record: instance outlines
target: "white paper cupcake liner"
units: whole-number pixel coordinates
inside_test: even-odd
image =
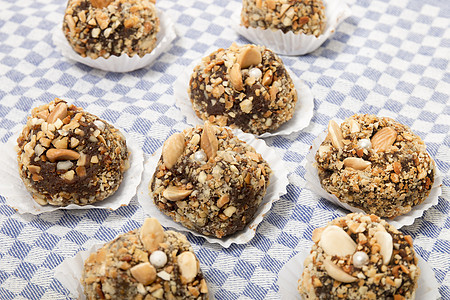
[[[78,300],[86,300],[83,287],[81,283],[81,279],[84,267],[84,263],[86,259],[90,256],[90,254],[94,253],[105,244],[93,244],[88,250],[78,252],[74,257],[66,259],[58,266],[56,267],[54,272],[54,276],[64,287],[68,289],[73,297]],[[214,299],[213,295],[213,291],[207,283],[210,299]]]
[[[315,166],[315,155],[319,147],[326,137],[327,132],[322,132],[313,142],[312,147],[306,158],[306,173],[305,177],[306,181],[306,187],[320,196],[339,206],[352,212],[365,212],[362,210],[346,203],[340,202],[336,196],[328,193],[325,189],[322,188],[318,174],[318,170]],[[441,188],[443,180],[442,176],[436,165],[436,170],[435,179],[429,195],[422,203],[413,207],[411,211],[406,214],[390,219],[385,220],[397,228],[413,224],[415,220],[423,215],[424,211],[438,203],[438,198],[442,192],[442,188]]]
[[[327,18],[327,24],[323,34],[316,38],[314,35],[298,34],[291,32],[284,33],[280,30],[273,31],[269,29],[267,30],[261,28],[257,28],[241,26],[240,10],[235,12],[232,16],[232,25],[236,32],[237,32],[253,43],[266,46],[278,54],[285,55],[303,55],[312,52],[318,48],[330,37],[335,33],[336,29],[341,22],[351,15],[350,9],[347,5],[344,0],[324,0],[325,10],[325,14]]]
[[[288,173],[284,165],[277,152],[267,146],[263,140],[256,139],[253,135],[239,131],[236,135],[240,140],[244,141],[255,148],[256,152],[260,153],[270,166],[273,172],[270,178],[270,182],[263,200],[255,214],[254,219],[243,230],[239,231],[232,235],[221,239],[211,236],[206,236],[186,228],[161,212],[154,204],[149,192],[148,186],[156,169],[156,167],[161,155],[162,147],[151,156],[149,156],[144,168],[143,179],[138,189],[137,196],[139,202],[143,208],[145,213],[152,217],[156,217],[163,226],[172,228],[178,231],[189,232],[196,236],[202,237],[211,243],[216,243],[226,248],[233,244],[244,244],[250,241],[256,233],[256,229],[272,206],[281,196],[287,193],[286,188],[289,182],[287,177]]]
[[[78,252],[74,257],[66,259],[58,266],[54,269],[54,277],[59,280],[62,285],[67,289],[68,289],[73,297],[78,300],[87,300],[84,294],[84,290],[80,282],[82,275],[84,267],[84,261],[89,258],[90,254],[94,253],[105,244],[96,244],[91,246],[88,250]]]
[[[174,28],[174,23],[167,15],[160,11],[158,11],[158,16],[160,20],[160,30],[157,34],[157,45],[151,52],[141,57],[137,55],[130,57],[126,54],[119,56],[112,56],[106,59],[102,57],[95,59],[88,57],[83,57],[73,50],[63,33],[61,23],[53,30],[53,42],[65,57],[70,59],[100,70],[114,72],[130,72],[147,66],[154,62],[157,58],[171,46],[171,42],[177,37]]]
[[[287,71],[290,75],[296,89],[298,97],[294,113],[292,118],[277,129],[271,133],[267,132],[256,137],[260,138],[272,137],[279,135],[288,135],[301,130],[305,128],[309,125],[313,115],[314,107],[314,98],[310,88],[291,71],[286,67]],[[192,106],[188,93],[190,77],[194,68],[199,62],[191,63],[180,75],[175,82],[173,87],[176,104],[180,109],[182,114],[186,117],[187,123],[193,126],[201,125],[205,122],[197,116]]]
[[[104,200],[90,205],[81,206],[73,204],[63,207],[48,205],[42,206],[37,203],[26,188],[19,174],[17,159],[17,154],[15,149],[19,132],[10,137],[6,144],[0,144],[0,152],[4,154],[0,156],[0,165],[3,165],[0,169],[0,187],[1,195],[6,198],[6,204],[12,207],[20,213],[29,213],[35,215],[62,209],[70,210],[96,208],[115,210],[122,206],[128,205],[131,200],[136,194],[136,190],[141,180],[143,169],[143,152],[138,144],[125,134],[127,145],[130,152],[130,167],[125,173],[121,184],[117,191],[112,195]]]
[[[282,300],[289,300],[294,299],[298,300],[302,299],[297,289],[299,280],[303,271],[303,265],[304,261],[310,253],[310,249],[305,249],[292,258],[284,265],[279,274],[277,284],[279,285],[281,297]],[[427,263],[418,255],[418,265],[421,271],[416,292],[415,299],[425,299],[430,300],[439,298],[440,296],[438,289],[439,285],[436,279],[433,271]]]

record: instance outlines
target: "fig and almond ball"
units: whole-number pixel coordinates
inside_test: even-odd
[[[414,299],[420,272],[418,265],[418,259],[414,251],[412,237],[404,235],[393,226],[377,216],[358,213],[354,213],[331,221],[326,227],[314,229],[312,236],[313,245],[309,255],[305,260],[303,272],[299,281],[298,289],[303,299]]]
[[[260,134],[273,131],[292,118],[297,100],[297,93],[292,80],[279,57],[270,50],[262,46],[249,45],[239,46],[233,43],[228,49],[219,49],[202,59],[201,63],[195,67],[190,80],[188,93],[194,110],[199,118],[220,126],[228,126],[240,129],[247,133]]]
[[[174,231],[165,231],[156,218],[147,218],[142,227],[121,235],[112,241],[106,244],[95,253],[91,254],[85,262],[81,281],[87,299],[170,299],[197,300],[209,298],[208,287],[201,271],[199,262],[190,244],[184,235]]]
[[[69,105],[63,100],[57,98],[48,104],[34,108],[18,139],[18,160],[20,176],[36,202],[41,205],[51,204],[57,206],[65,206],[70,204],[85,205],[101,201],[115,193],[122,181],[125,172],[129,167],[129,153],[124,136],[115,128],[103,120],[73,105]]]
[[[161,157],[149,186],[150,192],[156,206],[165,214],[184,226],[201,234],[223,238],[245,228],[247,224],[251,222],[262,201],[268,187],[271,170],[268,164],[253,147],[235,137],[230,129],[212,125],[207,121],[204,126],[199,126],[185,130],[181,133],[176,133],[169,137],[164,144]]]
[[[95,59],[100,57],[107,58],[111,56],[119,56],[126,54],[131,57],[137,55],[141,57],[150,52],[156,47],[156,36],[159,31],[159,20],[154,3],[156,1],[144,0],[69,0],[66,9],[63,24],[63,32],[74,51],[84,57],[88,57]]]
[[[292,32],[297,35],[301,33],[309,35],[313,35],[317,37],[323,33],[326,27],[326,20],[325,7],[322,0],[243,0],[243,5],[241,13],[241,24],[249,29],[249,27],[276,30],[281,30],[283,33]]]
[[[334,195],[342,202],[361,209],[367,213],[372,213],[382,217],[392,218],[408,213],[415,206],[423,202],[428,196],[433,185],[435,174],[435,163],[427,152],[424,142],[406,126],[390,118],[381,117],[365,114],[357,114],[345,120],[340,126],[335,121],[331,120],[328,126],[328,135],[319,148],[315,156],[321,185],[327,192]]]

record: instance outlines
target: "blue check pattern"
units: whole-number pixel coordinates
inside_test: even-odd
[[[216,299],[280,299],[277,275],[285,263],[300,250],[310,245],[311,231],[346,212],[331,204],[305,188],[305,157],[314,138],[325,129],[329,119],[341,121],[355,113],[368,113],[392,117],[409,126],[422,137],[444,176],[443,193],[437,205],[431,208],[411,226],[403,227],[402,231],[413,236],[417,253],[434,269],[442,299],[450,299],[450,139],[449,135],[450,123],[450,7],[447,1],[437,0],[422,1],[348,0],[353,14],[339,26],[335,35],[316,51],[302,57],[282,57],[286,65],[309,85],[315,97],[315,110],[311,125],[299,133],[266,139],[268,145],[276,149],[289,172],[288,194],[275,204],[258,228],[255,236],[247,245],[233,245],[226,249],[194,236],[188,236],[201,262],[204,273]],[[141,144],[145,153],[152,154],[169,135],[186,127],[185,119],[174,104],[172,85],[178,76],[191,62],[220,47],[227,47],[234,41],[242,44],[248,42],[233,31],[228,21],[233,12],[240,9],[240,1],[216,0],[158,1],[157,6],[174,20],[178,37],[170,48],[153,65],[127,74],[107,73],[68,60],[62,56],[52,43],[52,30],[61,24],[66,1],[37,0],[0,0],[0,139],[2,143],[21,128],[32,108],[59,96],[105,119],[126,131]],[[0,299],[72,299],[73,295],[54,277],[54,269],[64,260],[96,243],[109,241],[119,234],[140,227],[145,216],[135,197],[129,206],[113,211],[97,209],[74,211],[56,211],[35,216],[19,214],[5,203],[5,199],[0,197]]]

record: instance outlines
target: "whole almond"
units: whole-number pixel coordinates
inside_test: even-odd
[[[397,132],[393,129],[390,127],[385,127],[377,132],[371,139],[372,147],[376,152],[383,152],[389,149],[394,143],[397,137]]]
[[[328,258],[324,261],[323,265],[329,276],[338,281],[345,283],[349,283],[353,282],[357,280],[357,278],[352,276],[344,271],[335,264],[329,259]]]
[[[234,89],[238,91],[244,90],[243,89],[243,81],[241,72],[241,68],[239,64],[237,63],[236,63],[231,67],[230,72],[230,80]]]
[[[164,242],[164,231],[158,220],[154,218],[147,218],[144,223],[139,232],[139,236],[146,250],[152,252],[158,249],[160,243]]]
[[[163,191],[163,197],[171,201],[178,201],[184,199],[192,193],[192,190],[189,190],[185,189],[175,186],[169,186],[168,188]]]
[[[176,133],[174,134],[168,138],[164,144],[162,151],[163,162],[167,169],[171,169],[175,164],[184,151],[185,147],[184,135],[181,133]]]
[[[387,265],[391,259],[391,258],[393,251],[393,240],[391,234],[385,231],[379,231],[375,233],[374,237],[376,238],[377,242],[380,246],[380,254],[382,255],[383,259],[383,265]]]
[[[328,126],[328,130],[329,136],[331,140],[333,146],[338,149],[342,149],[343,145],[343,141],[342,143],[343,137],[342,132],[339,126],[334,120],[330,120]]]
[[[52,149],[47,150],[46,155],[50,162],[60,161],[61,160],[77,160],[80,156],[81,155],[77,152],[72,150],[66,149],[56,149],[52,148]]]
[[[198,264],[195,256],[192,252],[186,251],[177,256],[177,263],[179,267],[181,275],[181,282],[184,283],[189,283],[193,281],[197,275],[198,271]]]
[[[237,58],[237,62],[240,66],[242,70],[251,66],[255,66],[261,63],[262,59],[261,53],[259,49],[255,46],[251,45],[248,45],[242,50],[241,51]]]
[[[207,120],[204,125],[203,130],[201,137],[200,143],[201,149],[203,149],[207,156],[209,160],[214,159],[217,153],[218,149],[218,140],[215,133],[214,127]]]
[[[47,118],[47,123],[51,124],[55,122],[58,118],[59,119],[62,121],[67,115],[67,104],[63,102],[59,102],[55,107],[50,113]]]
[[[325,228],[321,234],[319,244],[319,246],[323,248],[324,252],[328,255],[335,256],[333,255],[341,256],[352,255],[356,251],[357,245],[353,240],[341,227],[334,225]]]
[[[371,162],[365,160],[361,158],[353,157],[349,157],[343,160],[343,162],[345,167],[354,168],[352,169],[359,170],[364,170],[367,168],[371,165]]]

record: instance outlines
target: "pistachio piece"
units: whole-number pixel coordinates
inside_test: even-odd
[[[237,63],[236,63],[231,67],[230,72],[230,79],[231,83],[235,90],[239,91],[243,90],[243,81],[241,72],[241,68],[239,64]]]
[[[77,160],[80,156],[81,155],[77,152],[72,150],[66,149],[52,149],[54,148],[47,150],[46,155],[50,162],[53,162],[63,160]]]
[[[164,242],[164,231],[158,220],[154,218],[147,218],[144,222],[143,226],[141,227],[139,235],[142,242],[146,250],[153,252],[158,249],[160,243]]]
[[[59,119],[62,120],[67,116],[67,104],[64,102],[59,102],[55,107],[50,113],[47,118],[47,123],[51,124],[55,122],[55,121]]]
[[[382,254],[383,260],[383,265],[387,265],[391,259],[391,258],[393,251],[393,241],[392,237],[388,232],[384,231],[377,231],[374,236],[376,239],[381,248],[380,251],[381,256]]]
[[[323,264],[325,269],[330,277],[331,277],[336,280],[345,283],[349,283],[354,282],[358,279],[357,278],[352,276],[344,271],[335,264],[329,259],[326,259]]]
[[[177,256],[177,262],[180,270],[181,276],[181,282],[184,283],[189,283],[193,281],[197,275],[198,271],[198,264],[195,255],[191,252],[187,251],[182,253]]]
[[[174,166],[178,159],[184,151],[185,147],[184,135],[181,133],[176,133],[174,134],[168,138],[164,144],[162,151],[163,162],[167,169],[171,169]]]
[[[331,225],[323,230],[320,239],[319,246],[322,247],[326,254],[331,256],[335,255],[340,256],[352,255],[356,251],[357,245],[349,235],[340,227],[335,225]]]
[[[242,70],[251,66],[255,66],[261,63],[262,59],[261,53],[259,49],[255,46],[251,45],[249,45],[243,49],[239,54],[237,58],[237,62]]]
[[[390,127],[385,127],[377,132],[371,139],[372,147],[376,152],[383,152],[387,150],[392,146],[395,141],[397,137],[397,132],[393,129]]]
[[[178,201],[183,199],[189,196],[192,192],[192,190],[188,190],[175,186],[170,186],[164,190],[162,196],[168,200],[173,201]]]
[[[136,280],[144,285],[148,285],[155,281],[156,277],[156,271],[155,267],[148,262],[144,262],[146,263],[141,263],[131,268],[130,271],[132,275]]]
[[[333,146],[338,149],[342,149],[343,145],[343,141],[342,143],[343,137],[342,132],[339,126],[334,120],[330,120],[328,126],[328,130],[329,136],[331,140]]]
[[[361,158],[353,157],[349,157],[343,160],[343,162],[345,167],[354,168],[352,169],[359,170],[364,170],[370,166],[371,166],[371,162],[365,160]]]
[[[203,149],[207,156],[209,160],[214,159],[217,153],[218,149],[218,140],[215,133],[214,127],[207,120],[204,125],[203,130],[201,137],[200,143],[201,149]]]

